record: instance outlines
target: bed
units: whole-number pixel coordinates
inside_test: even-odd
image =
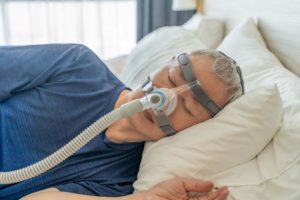
[[[187,129],[180,134],[154,142],[146,143],[138,179],[134,185],[136,191],[144,190],[163,180],[176,176],[183,176],[194,178],[212,180],[217,186],[228,185],[230,192],[229,200],[293,200],[300,199],[300,94],[300,41],[298,37],[300,33],[300,2],[295,0],[286,1],[274,0],[205,0],[199,2],[202,14],[198,14],[181,27],[164,27],[148,35],[140,41],[128,56],[122,56],[122,61],[108,62],[108,66],[114,68],[113,63],[119,64],[115,72],[120,79],[133,88],[138,86],[145,77],[172,56],[188,49],[189,51],[206,48],[221,50],[236,60],[241,67],[245,78],[246,90],[246,95],[224,109],[221,114],[214,119],[201,125],[197,125]]]

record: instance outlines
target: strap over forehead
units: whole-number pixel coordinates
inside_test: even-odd
[[[200,84],[195,87],[191,87],[191,89],[196,97],[199,103],[206,109],[210,112],[212,116],[216,115],[220,110],[220,109],[215,102],[211,99],[209,97],[200,85]],[[184,53],[177,56],[177,61],[179,62],[181,71],[182,71],[185,81],[189,83],[197,80],[194,74],[191,63],[187,54],[185,53]]]

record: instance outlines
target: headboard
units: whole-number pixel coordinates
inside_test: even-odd
[[[226,32],[228,32],[234,27],[246,18],[251,17],[255,17],[257,20],[259,29],[263,36],[266,42],[268,47],[281,61],[289,70],[300,76],[300,0],[289,0],[285,1],[281,0],[202,0],[203,3],[202,8],[205,15],[221,19],[226,23]]]

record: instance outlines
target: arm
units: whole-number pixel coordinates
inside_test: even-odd
[[[8,46],[0,47],[0,86],[1,84],[0,93],[0,102],[12,96],[16,93],[32,89],[45,83],[48,83],[52,81],[60,81],[65,79],[62,76],[66,75],[69,67],[79,55],[79,51],[83,53],[87,51],[82,45],[68,44],[53,44],[49,45],[41,45],[19,46]],[[68,66],[64,63],[69,63],[69,66]],[[59,76],[61,80],[57,80]]]
[[[225,200],[229,193],[226,187],[223,187],[215,191],[212,191],[214,185],[210,182],[199,181],[183,178],[173,178],[175,179],[168,180],[158,184],[152,188],[146,191],[133,194],[121,197],[100,197],[61,192],[55,189],[50,190],[46,190],[32,194],[21,199],[22,200],[37,200],[41,199],[46,200],[50,200],[54,199],[59,200]],[[199,192],[203,194],[197,197],[193,197],[189,196],[189,192]]]
[[[41,200],[39,199],[48,200],[54,200],[52,199],[59,200],[140,200],[144,199],[144,192],[134,194],[126,196],[120,197],[101,197],[86,195],[74,194],[76,193],[61,192],[58,190],[53,188],[42,191],[38,192],[37,192],[22,198],[22,199],[19,200]]]

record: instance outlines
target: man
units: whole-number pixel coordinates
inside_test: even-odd
[[[159,139],[166,136],[171,135],[192,125],[209,119],[230,101],[241,95],[242,87],[242,80],[235,62],[222,53],[211,51],[199,51],[188,55],[184,54],[172,60],[151,76],[147,84],[151,82],[154,87],[174,88],[197,79],[201,83],[196,91],[190,90],[178,95],[178,104],[170,116],[162,115],[169,123],[161,125],[160,120],[154,113],[148,110],[118,121],[109,127],[68,159],[56,167],[37,177],[16,184],[6,185],[0,185],[0,198],[5,200],[22,198],[27,200],[42,199],[113,199],[118,196],[122,199],[188,199],[188,191],[204,192],[208,193],[199,199],[211,199],[222,200],[227,198],[228,191],[225,186],[211,193],[213,183],[178,178],[164,182],[145,192],[123,196],[132,193],[132,184],[136,179],[143,148],[143,141]],[[141,89],[131,91],[113,75],[92,51],[81,45],[53,45],[43,45],[12,47],[0,47],[0,54],[0,94],[1,150],[1,171],[9,171],[25,167],[42,159],[60,148],[88,126],[103,115],[127,102],[144,96],[146,92]],[[187,64],[186,68],[182,67]]]

